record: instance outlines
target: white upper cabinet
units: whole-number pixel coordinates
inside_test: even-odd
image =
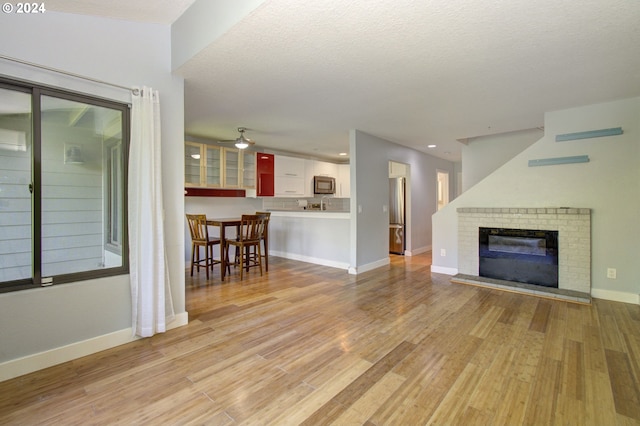
[[[336,190],[335,197],[346,198],[350,197],[350,173],[348,164],[339,164],[315,160],[275,155],[275,197],[315,197],[313,176],[326,176],[336,178]]]
[[[305,189],[305,197],[314,197],[314,182],[313,178],[315,174],[315,166],[316,160],[306,159],[305,162],[305,177],[304,181]]]
[[[299,158],[276,155],[274,164],[275,172],[275,176],[282,176],[304,178],[305,172],[305,160]]]
[[[274,183],[275,197],[303,197],[306,195],[305,176],[305,160],[299,158],[276,155],[274,163],[274,172],[275,176]]]
[[[350,164],[337,164],[338,170],[336,185],[336,197],[341,198],[350,198]]]
[[[338,171],[338,164],[320,161],[314,161],[314,176],[320,176],[337,177]]]

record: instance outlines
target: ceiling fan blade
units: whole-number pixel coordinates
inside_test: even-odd
[[[217,142],[222,143],[233,143],[235,144],[244,142],[245,143],[249,145],[254,145],[255,141],[246,137],[244,133],[247,129],[243,127],[239,127],[238,132],[240,133],[239,137],[233,140],[222,140]]]

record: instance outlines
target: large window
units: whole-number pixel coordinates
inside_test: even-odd
[[[0,291],[5,291],[55,284],[126,273],[128,269],[126,237],[126,154],[128,150],[129,109],[127,105],[39,87],[0,81]]]

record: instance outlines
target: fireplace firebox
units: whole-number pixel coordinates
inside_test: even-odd
[[[495,228],[487,228],[479,227],[479,275],[483,277],[537,285],[558,288],[558,231]]]

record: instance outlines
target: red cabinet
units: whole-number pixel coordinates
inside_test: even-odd
[[[274,196],[274,154],[267,154],[258,152],[256,155],[257,184],[257,196]]]

